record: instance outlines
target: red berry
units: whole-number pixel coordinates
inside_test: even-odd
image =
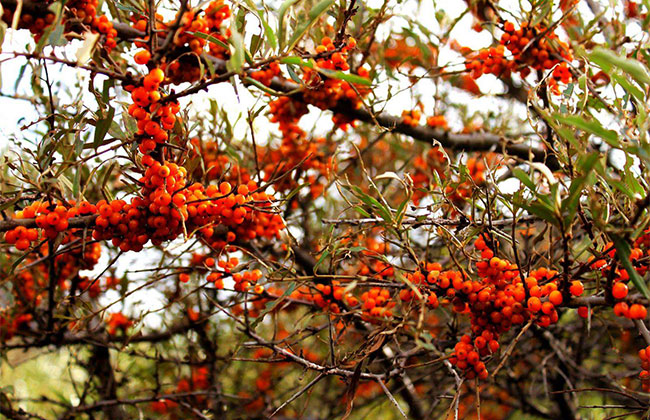
[[[628,288],[626,284],[625,283],[619,281],[619,282],[615,283],[612,288],[612,296],[616,299],[624,299],[628,294]]]

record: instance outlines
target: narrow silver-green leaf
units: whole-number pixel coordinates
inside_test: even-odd
[[[316,22],[335,2],[335,0],[322,0],[311,9],[308,14],[308,20],[301,23],[293,34],[288,43],[287,50],[290,52],[295,46],[298,42]]]
[[[274,51],[277,47],[277,39],[274,32],[264,17],[264,12],[256,8],[252,0],[246,0],[246,2],[250,8],[258,17],[263,27],[266,38],[267,41]]]

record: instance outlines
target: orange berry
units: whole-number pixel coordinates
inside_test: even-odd
[[[549,295],[549,302],[551,302],[554,306],[558,306],[562,304],[563,300],[563,297],[561,292],[556,290],[552,291]]]
[[[25,238],[17,240],[15,245],[18,250],[23,251],[28,249],[30,245],[30,243],[28,239],[23,239]]]
[[[134,57],[134,61],[138,64],[142,65],[146,65],[149,61],[151,59],[151,55],[149,51],[145,50],[142,50],[137,53],[136,53]]]
[[[158,68],[154,68],[156,69],[151,70],[147,77],[149,77],[152,82],[155,83],[162,83],[164,80],[165,75],[162,69]]]
[[[574,296],[581,296],[584,291],[584,287],[581,281],[573,281],[570,287],[570,293]]]
[[[612,290],[612,296],[616,299],[624,299],[628,294],[628,288],[626,284],[622,282],[618,282],[613,285]]]
[[[48,224],[53,225],[57,225],[60,220],[60,216],[58,213],[54,212],[47,214],[47,220]]]
[[[477,349],[481,349],[486,347],[487,343],[486,339],[481,336],[480,336],[476,338],[474,342],[475,346]]]
[[[587,318],[589,315],[589,308],[586,306],[580,306],[577,311],[579,316],[583,318]]]
[[[634,319],[645,319],[647,315],[647,311],[646,307],[640,304],[634,304],[630,306],[629,311],[629,318]]]
[[[629,314],[629,307],[627,303],[623,302],[619,302],[614,305],[613,309],[616,316],[623,317],[627,317]]]
[[[528,309],[532,312],[537,312],[541,309],[542,305],[541,300],[537,297],[533,296],[528,299],[528,304],[527,302]]]
[[[15,229],[14,229],[7,231],[4,236],[5,241],[10,244],[15,244],[18,239],[19,239],[19,235]]]
[[[407,302],[411,300],[412,298],[412,292],[409,290],[403,289],[399,291],[399,296],[402,301]]]
[[[222,182],[219,186],[219,190],[221,194],[225,195],[230,193],[232,190],[232,186],[227,182]]]

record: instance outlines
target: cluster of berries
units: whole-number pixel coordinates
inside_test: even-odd
[[[418,125],[422,115],[421,111],[418,108],[413,110],[404,110],[401,115],[402,123],[409,126],[414,127]]]
[[[209,369],[203,365],[192,369],[191,376],[182,377],[178,381],[175,390],[170,389],[165,392],[167,393],[188,394],[197,391],[208,389],[211,383]],[[150,410],[159,415],[164,415],[174,411],[179,406],[178,402],[168,399],[160,399],[150,404]],[[191,401],[193,407],[200,407],[204,405],[207,399],[205,395],[194,395],[183,399]]]
[[[312,303],[321,309],[328,311],[333,314],[338,314],[346,307],[356,307],[359,303],[357,298],[337,281],[332,281],[332,285],[316,284],[314,288],[310,288],[306,286],[299,287],[289,295],[290,299],[298,302],[307,303]],[[273,294],[271,290],[267,290],[268,294]]]
[[[169,132],[175,125],[180,107],[177,102],[164,102],[161,87],[165,80],[165,74],[161,68],[153,68],[143,79],[139,86],[129,85],[124,88],[130,92],[133,103],[128,109],[129,115],[136,119],[138,131],[136,135],[140,152],[144,154],[151,154],[156,148],[161,149],[163,144],[169,141]]]
[[[228,42],[231,32],[229,28],[222,29],[223,24],[231,15],[230,7],[221,0],[216,0],[209,3],[205,9],[197,9],[186,11],[180,19],[180,24],[175,33],[172,48],[167,49],[156,64],[165,72],[170,83],[179,84],[186,82],[194,82],[202,78],[206,74],[201,70],[206,66],[201,62],[203,53],[207,52],[213,57],[221,59],[228,59],[230,55],[229,49],[224,47]],[[171,21],[165,22],[161,15],[156,15],[154,27],[160,42],[166,39],[168,33],[179,19],[178,15]],[[145,48],[136,54],[136,63],[144,65],[149,63],[152,55],[148,35],[140,42],[135,42],[136,46]],[[141,32],[146,32],[148,27],[148,17],[143,15],[135,15],[131,17],[133,28]]]
[[[617,264],[607,263],[616,261],[616,250],[613,243],[609,242],[602,248],[606,251],[603,258],[596,259],[592,258],[590,262],[593,269],[599,270],[604,278],[612,278],[612,284],[610,292],[612,297],[617,300],[613,308],[615,315],[631,319],[645,319],[647,316],[647,308],[641,304],[635,303],[631,304],[622,300],[627,298],[629,290],[627,284],[630,279],[629,274],[626,269],[622,268]],[[646,274],[650,268],[646,261],[644,261],[645,253],[640,247],[648,248],[648,239],[647,232],[635,241],[636,246],[630,250],[629,258],[637,273],[642,276]]]
[[[102,34],[102,43],[107,52],[111,52],[117,45],[117,32],[106,15],[97,16],[98,0],[72,0],[66,3],[62,23],[65,27],[65,33],[80,33],[89,30],[94,33]],[[45,32],[56,20],[56,15],[49,10],[48,6],[54,2],[47,0],[36,2],[35,7],[31,7],[27,10],[22,10],[18,24],[18,29],[28,29],[34,36],[34,41],[39,42]],[[16,4],[11,4],[2,8],[2,20],[11,27],[16,9]]]
[[[133,321],[126,316],[120,312],[114,312],[116,313],[111,313],[106,321],[107,327],[107,332],[111,335],[115,335],[120,331],[124,333],[133,325]]]
[[[367,86],[351,84],[343,80],[327,77],[317,70],[321,69],[335,71],[346,71],[350,69],[348,62],[348,53],[357,46],[354,38],[349,38],[346,44],[337,47],[329,37],[324,37],[316,48],[316,52],[324,56],[316,59],[317,69],[305,68],[302,76],[304,83],[308,88],[303,93],[303,100],[321,109],[332,109],[335,105],[343,103],[354,109],[361,107],[363,98],[369,94],[370,90]],[[334,113],[333,121],[337,127],[345,131],[349,126],[354,124],[354,120],[347,115]],[[357,70],[357,75],[363,78],[369,79],[369,72],[366,68],[362,67]]]
[[[74,201],[70,201],[66,203],[60,202],[51,202],[35,201],[23,209],[16,212],[13,218],[18,220],[27,219],[35,219],[35,223],[38,228],[27,228],[20,226],[5,232],[4,238],[7,243],[15,245],[18,250],[22,251],[26,250],[35,242],[40,238],[39,228],[43,231],[43,239],[54,239],[60,233],[68,230],[70,218],[87,214],[84,210],[88,208],[89,204],[85,201],[76,206]]]
[[[276,62],[272,62],[261,69],[250,72],[250,77],[256,80],[266,86],[270,86],[272,81],[274,77],[280,75],[281,71],[279,64]]]
[[[488,48],[469,54],[466,67],[473,79],[477,79],[484,74],[492,74],[498,77],[503,76],[507,77],[513,72],[519,73],[522,77],[526,77],[533,71],[541,71],[554,69],[548,83],[553,93],[559,94],[559,88],[558,83],[570,83],[572,76],[567,64],[574,59],[569,45],[559,39],[556,33],[541,25],[530,26],[524,21],[518,29],[512,22],[505,22],[502,28],[504,32],[500,39],[500,45]],[[506,48],[510,54],[506,57]]]
[[[0,308],[0,340],[7,341],[11,339],[16,333],[26,327],[32,321],[33,317],[31,314],[26,313],[10,314],[8,308]]]
[[[448,130],[448,123],[445,116],[443,115],[434,115],[433,116],[429,116],[426,120],[427,126],[434,128],[438,128],[442,130]]]
[[[646,392],[650,392],[650,346],[646,347],[646,348],[639,350],[638,355],[641,360],[641,364],[642,370],[639,375],[642,385],[643,390]]]

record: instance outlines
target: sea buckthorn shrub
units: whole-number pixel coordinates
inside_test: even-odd
[[[3,74],[0,185],[0,354],[5,362],[0,380],[0,415],[9,419],[403,418],[424,419],[642,418],[650,408],[650,331],[648,327],[650,256],[648,109],[647,3],[639,2],[568,1],[521,4],[503,1],[387,2],[312,0],[280,3],[216,1],[125,2],[0,0]]]

